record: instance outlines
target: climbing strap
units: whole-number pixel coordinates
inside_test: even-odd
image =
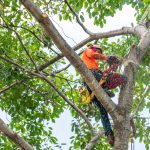
[[[91,102],[91,95],[89,93],[88,89],[86,87],[82,86],[79,88],[80,98],[81,96],[81,101],[83,104],[87,104]]]

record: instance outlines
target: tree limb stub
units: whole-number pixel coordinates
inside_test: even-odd
[[[24,0],[26,1],[20,0],[27,10],[31,11],[30,12],[42,26],[45,30],[50,38],[54,41],[55,44],[62,52],[67,58],[74,66],[78,71],[79,73],[85,77],[85,80],[96,96],[101,102],[109,113],[113,115],[116,108],[116,105],[104,91],[96,80],[92,74],[83,63],[76,53],[74,51],[62,37],[54,26],[50,19],[47,17],[43,17],[43,15],[42,11],[38,8],[37,8],[35,4],[29,0]]]

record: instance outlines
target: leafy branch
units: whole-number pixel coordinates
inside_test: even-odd
[[[38,67],[37,68],[36,64],[33,59],[29,52],[24,45],[22,40],[20,36],[17,31],[13,29],[6,25],[5,27],[4,25],[1,27],[4,27],[8,29],[9,30],[13,31],[16,35],[22,47],[25,51],[31,61],[34,65],[36,70],[38,71],[36,72],[39,72]]]
[[[5,87],[0,91],[0,95],[5,93],[9,90],[22,82],[23,81],[16,80],[18,81],[16,81],[10,85],[6,87]]]
[[[47,44],[48,43],[44,41],[36,35],[36,33],[29,29],[25,27],[21,26],[16,26],[12,24],[10,25],[13,27],[20,28],[25,30],[31,33],[39,42],[43,43],[44,46],[46,46],[56,54],[59,55],[59,53],[57,52],[51,47]]]
[[[19,64],[18,64],[15,62],[9,59],[5,58],[4,57],[0,55],[0,58],[5,61],[12,64],[26,72],[27,72],[27,73],[40,78],[44,80],[58,93],[71,107],[76,110],[79,114],[85,121],[91,130],[91,131],[94,136],[95,132],[89,120],[88,119],[80,109],[72,102],[63,94],[64,93],[60,91],[51,80],[50,80],[43,74],[36,73],[32,71],[30,71],[23,67]]]
[[[86,28],[82,23],[79,18],[77,14],[70,5],[67,0],[64,0],[65,3],[71,11],[75,16],[77,21],[82,28],[87,34],[92,35],[93,33]]]

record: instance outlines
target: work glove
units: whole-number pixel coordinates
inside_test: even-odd
[[[121,63],[121,62],[118,58],[117,56],[109,56],[107,62],[110,68],[114,71],[116,71],[118,67]]]
[[[120,64],[120,61],[117,56],[109,56],[107,62],[109,64],[114,64],[112,63],[119,64]]]

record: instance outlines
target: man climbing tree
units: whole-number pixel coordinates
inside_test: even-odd
[[[116,88],[118,86],[123,85],[125,84],[127,80],[126,76],[120,74],[115,72],[118,67],[120,63],[120,62],[116,56],[109,56],[103,55],[102,49],[100,46],[91,44],[87,46],[87,47],[83,53],[82,58],[83,61],[91,72],[92,72],[97,81],[98,81],[109,96],[112,97],[114,96],[114,93],[108,90]],[[102,124],[105,131],[105,135],[107,136],[109,144],[112,146],[114,145],[114,134],[111,128],[111,125],[109,120],[107,111],[105,109],[101,103],[97,100],[96,96],[94,96],[91,90],[85,82],[84,81],[84,86],[86,86],[91,96],[91,101],[96,104],[100,111]],[[109,68],[102,72],[99,67],[98,64],[98,60],[103,60],[108,62]],[[83,78],[84,80],[84,77]]]
[[[138,1],[133,1],[129,0],[123,1],[115,1],[80,0],[76,1],[72,0],[57,1],[47,0],[42,1],[32,0],[0,0],[0,72],[0,81],[0,108],[6,115],[7,123],[4,116],[0,111],[0,134],[0,145],[0,149],[18,149],[17,146],[24,150],[45,149],[49,150],[60,147],[60,142],[66,142],[69,128],[65,131],[62,123],[70,125],[70,121],[67,124],[68,114],[60,125],[62,131],[63,141],[60,141],[56,134],[53,134],[53,126],[50,125],[56,121],[66,109],[72,117],[71,128],[72,135],[66,149],[75,150],[81,149],[88,150],[108,150],[112,149],[105,141],[102,136],[104,132],[100,128],[99,123],[91,121],[77,104],[79,97],[77,92],[78,80],[75,74],[75,81],[70,73],[70,69],[66,70],[70,65],[74,66],[76,73],[82,75],[91,92],[97,97],[93,97],[93,103],[98,100],[98,105],[104,107],[106,114],[109,113],[113,121],[113,126],[115,141],[112,137],[112,146],[114,141],[114,150],[128,150],[129,143],[133,137],[138,139],[145,144],[146,150],[149,150],[150,133],[148,121],[143,120],[143,110],[149,111],[150,106],[149,95],[149,61],[150,37],[150,6],[148,0]],[[116,57],[108,57],[102,54],[101,50],[98,51],[89,45],[84,54],[88,51],[94,54],[93,59],[96,66],[89,68],[79,57],[78,52],[86,43],[101,40],[101,44],[108,48],[107,55],[111,55],[113,53],[118,56],[125,58],[122,70],[127,77],[127,82],[120,92],[116,94],[118,102],[116,105],[111,99],[110,90],[126,82],[126,78],[115,72],[118,60]],[[98,74],[99,69],[97,63],[98,60],[103,60],[107,62],[109,67],[107,70],[102,72],[102,66]],[[137,136],[130,135],[135,123]],[[97,77],[92,75],[93,69],[99,76],[100,83],[96,82]],[[136,23],[131,12],[130,7],[135,9]],[[65,24],[58,22],[57,25],[58,17],[60,21],[67,20]],[[108,125],[109,119],[104,118],[104,123]],[[112,17],[119,13],[116,22],[113,17]],[[115,42],[110,42],[108,38],[113,38]],[[69,60],[70,64],[62,68]],[[111,127],[109,122],[109,129],[113,135]],[[19,135],[23,136],[25,140],[21,139]],[[98,29],[93,30],[96,24]],[[81,30],[77,30],[79,25]],[[88,29],[92,26],[92,30]]]

